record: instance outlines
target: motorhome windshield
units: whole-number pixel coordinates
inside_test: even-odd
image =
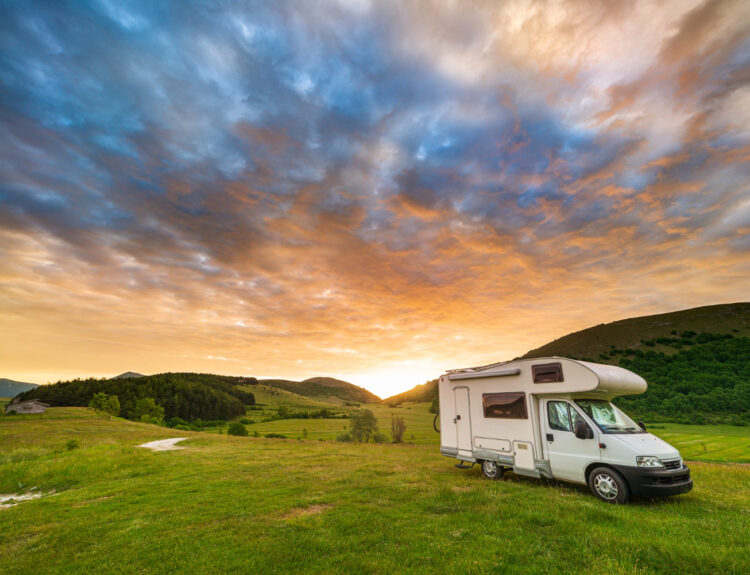
[[[576,400],[576,402],[604,433],[643,433],[642,429],[625,414],[609,402],[604,400]]]

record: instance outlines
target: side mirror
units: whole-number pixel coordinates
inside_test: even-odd
[[[644,422],[641,420],[639,420],[635,423],[644,431],[646,431],[646,427]]]
[[[577,438],[582,439],[588,439],[593,438],[593,433],[586,423],[578,419],[574,426],[574,433]]]

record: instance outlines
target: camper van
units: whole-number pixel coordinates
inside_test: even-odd
[[[507,469],[524,476],[552,478],[587,485],[598,498],[611,503],[625,503],[630,495],[661,496],[686,493],[692,489],[690,471],[675,448],[647,432],[642,422],[636,423],[610,402],[614,397],[644,393],[648,385],[643,378],[623,368],[557,357],[518,360],[479,367],[448,371],[438,379],[441,454],[461,461],[456,467],[466,468],[465,462],[480,464],[483,475],[489,479],[500,479]]]

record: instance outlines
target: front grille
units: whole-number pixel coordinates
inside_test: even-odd
[[[667,485],[678,484],[683,483],[688,481],[690,477],[688,473],[683,475],[674,476],[666,477],[658,477],[654,478],[654,482],[661,485]]]
[[[682,462],[678,459],[679,460],[665,461],[662,462],[664,466],[667,470],[671,470],[680,469],[682,466]]]

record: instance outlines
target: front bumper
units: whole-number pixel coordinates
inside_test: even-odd
[[[632,494],[643,496],[668,496],[688,493],[693,487],[693,482],[690,476],[690,469],[683,463],[682,468],[671,470],[624,466],[613,466],[626,479]]]

